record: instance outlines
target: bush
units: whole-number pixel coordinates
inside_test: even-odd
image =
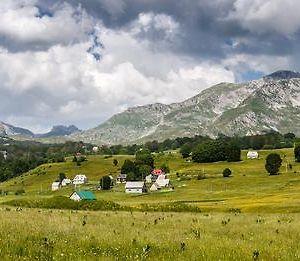
[[[16,191],[15,194],[16,195],[21,195],[25,193],[25,190],[24,189],[20,189]]]
[[[110,177],[106,175],[107,176],[103,176],[100,180],[100,186],[102,190],[108,190],[110,189],[112,185],[112,181]]]
[[[223,175],[223,177],[229,177],[232,173],[232,172],[229,168],[225,168],[222,173]]]
[[[295,159],[297,162],[300,162],[300,144],[296,144],[294,149],[294,153]]]
[[[266,159],[265,168],[270,175],[277,175],[281,166],[282,162],[282,160],[279,154],[275,153],[272,153],[268,155]]]

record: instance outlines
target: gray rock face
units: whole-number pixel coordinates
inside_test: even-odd
[[[33,136],[34,134],[30,131],[26,129],[13,126],[6,123],[0,121],[0,135],[3,136],[14,136],[18,135],[29,136]]]
[[[39,134],[35,135],[35,137],[42,138],[57,137],[61,136],[65,136],[70,135],[74,133],[80,132],[80,131],[76,126],[72,125],[68,126],[58,125],[52,128],[50,132],[43,134]]]

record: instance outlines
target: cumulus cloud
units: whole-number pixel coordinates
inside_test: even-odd
[[[94,28],[94,35],[81,42],[70,45],[55,44],[46,50],[36,51],[17,52],[1,51],[0,56],[0,77],[3,83],[0,88],[10,96],[25,101],[19,103],[19,112],[8,116],[7,119],[13,120],[16,125],[28,126],[26,122],[30,118],[30,127],[38,126],[34,129],[40,129],[40,124],[45,125],[52,123],[77,123],[81,127],[94,126],[114,113],[119,112],[130,106],[141,105],[154,102],[170,103],[185,99],[197,93],[212,84],[222,81],[234,81],[234,74],[216,64],[199,63],[188,57],[172,53],[165,50],[153,50],[151,42],[146,39],[142,42],[136,37],[136,31],[132,29],[133,24],[125,30],[113,30],[106,28],[100,22]],[[149,14],[150,19],[144,26],[154,23],[155,28],[169,33],[176,23],[166,16]],[[105,47],[102,51],[102,57],[99,62],[87,51],[94,42],[94,37],[100,38]],[[140,19],[136,19],[136,28],[140,26]],[[1,101],[6,98],[1,96],[0,100],[0,104],[5,105]],[[37,119],[34,125],[32,119]]]
[[[14,47],[17,50],[22,49],[20,50],[35,48],[39,49],[45,47],[46,48],[55,44],[62,44],[67,45],[87,39],[87,34],[93,30],[93,19],[80,7],[74,8],[68,4],[63,3],[56,6],[51,15],[44,15],[39,8],[37,0],[9,0],[0,2],[0,13],[1,11],[0,21],[0,44],[4,45],[8,48]]]
[[[244,79],[240,76],[253,70],[268,73],[272,70],[299,66],[298,59],[293,54],[293,50],[297,49],[297,17],[291,16],[293,22],[285,21],[275,6],[270,9],[270,1],[255,0],[253,6],[247,6],[247,1],[238,0],[198,1],[184,0],[176,2],[169,0],[164,1],[118,0],[87,0],[83,1],[67,0],[9,0],[0,2],[1,15],[0,20],[0,120],[32,129],[39,132],[49,128],[54,124],[75,124],[82,128],[94,127],[112,115],[132,106],[158,102],[169,103],[180,101],[197,94],[204,89],[220,82],[231,82]],[[281,17],[282,27],[276,27],[268,22],[277,15]],[[289,0],[287,4],[293,3]]]
[[[234,10],[230,13],[229,18],[236,19],[241,22],[242,26],[252,31],[252,32],[262,34],[269,33],[272,31],[289,36],[299,31],[300,27],[300,18],[299,14],[300,10],[300,2],[297,0],[287,0],[283,1],[279,0],[254,0],[250,1],[244,0],[236,0],[234,6]]]

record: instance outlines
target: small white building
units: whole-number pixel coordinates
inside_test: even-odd
[[[99,151],[99,147],[98,146],[94,146],[92,149],[93,152],[96,153]]]
[[[118,184],[122,183],[126,183],[127,175],[128,174],[120,174],[116,179],[116,183]]]
[[[142,193],[147,192],[147,189],[145,183],[142,181],[134,181],[130,182],[126,182],[125,188],[125,192],[128,193]]]
[[[3,156],[4,160],[6,160],[8,156],[8,155],[7,151],[0,151],[0,152]]]
[[[168,187],[170,183],[170,180],[168,179],[160,179],[155,182],[161,187]]]
[[[84,175],[76,175],[74,179],[73,180],[73,184],[75,185],[79,185],[87,183],[88,181],[87,177]]]
[[[94,194],[90,191],[74,191],[70,196],[69,198],[72,200],[77,201],[86,200],[90,201],[92,200],[96,200],[96,198]]]
[[[72,181],[70,179],[66,178],[62,180],[61,183],[62,186],[66,186],[72,183]]]
[[[257,151],[248,151],[247,155],[247,159],[258,159],[259,157],[259,155]]]
[[[146,183],[150,184],[148,183],[152,183],[152,174],[151,174],[147,176],[146,177],[145,179]]]
[[[61,187],[61,183],[59,182],[53,182],[52,185],[52,191],[56,191],[60,189]]]
[[[158,185],[159,184],[155,182],[155,184],[154,182],[150,188],[150,191],[157,191],[161,189],[162,188]]]

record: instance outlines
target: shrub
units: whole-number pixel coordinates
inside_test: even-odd
[[[100,185],[102,190],[108,190],[110,189],[112,185],[112,181],[110,177],[106,175],[107,176],[103,176],[100,180]]]
[[[300,162],[300,144],[296,144],[294,149],[294,153],[295,159],[297,162]]]
[[[25,193],[25,190],[24,189],[20,189],[16,191],[15,194],[16,195],[21,195]]]
[[[282,160],[279,154],[275,153],[272,153],[268,155],[266,159],[265,168],[270,175],[277,175],[281,166],[282,162]]]
[[[223,175],[223,177],[229,177],[232,173],[232,172],[229,168],[225,168],[222,173]]]

